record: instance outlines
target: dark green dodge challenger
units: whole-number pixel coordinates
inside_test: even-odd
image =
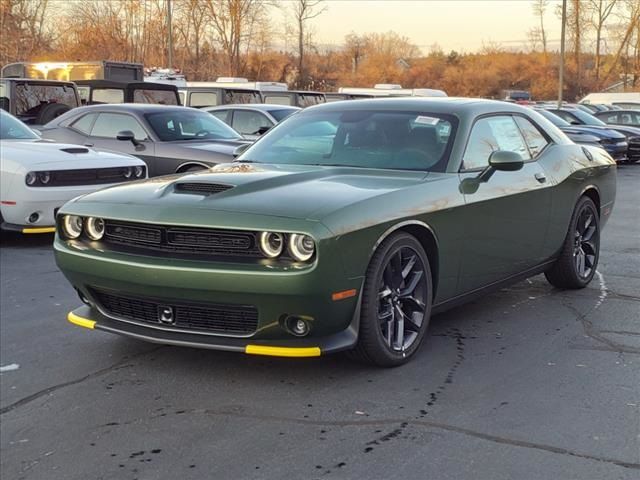
[[[232,163],[194,174],[156,178],[107,189],[78,198],[60,209],[55,247],[57,263],[86,305],[68,314],[71,323],[159,343],[237,351],[253,354],[300,357],[346,350],[367,361],[384,367],[402,364],[415,354],[425,335],[431,315],[492,289],[543,272],[554,287],[583,288],[593,279],[598,261],[601,229],[611,214],[616,192],[616,164],[603,149],[576,145],[537,112],[511,104],[486,100],[406,98],[340,102],[311,107],[288,118],[247,149]]]

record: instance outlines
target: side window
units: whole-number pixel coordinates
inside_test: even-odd
[[[532,156],[535,158],[549,143],[535,125],[530,122],[529,120],[515,115],[515,120],[523,135],[526,143]]]
[[[480,119],[474,125],[472,129],[463,159],[463,170],[483,168],[488,166],[488,161],[492,152],[500,150],[512,151],[520,154],[525,161],[530,160],[530,156],[521,134],[514,120],[511,116],[493,116]]]
[[[207,112],[209,113],[220,120],[228,124],[230,124],[229,118],[229,110],[216,110],[215,111],[211,111]]]
[[[616,114],[607,114],[605,120],[604,118],[605,123],[611,123],[613,124],[618,123],[618,115]]]
[[[257,135],[260,128],[265,127],[269,128],[273,125],[271,121],[261,113],[247,110],[234,110],[232,127],[242,135]]]
[[[147,134],[138,121],[132,116],[123,114],[107,113],[100,113],[93,127],[91,134],[92,136],[108,138],[116,138],[118,132],[125,130],[129,130],[133,132],[136,139],[143,140],[147,138]]]
[[[266,94],[268,95],[264,95],[265,101],[264,103],[276,104],[281,105],[293,105],[294,103],[291,98],[287,95],[270,95]]]
[[[91,128],[97,116],[94,112],[83,116],[78,119],[70,125],[70,127],[84,134],[89,135],[91,132]]]
[[[213,92],[191,92],[189,99],[189,106],[196,108],[218,105],[218,98],[217,93]]]
[[[109,104],[124,103],[124,91],[121,89],[104,89],[93,89],[91,96],[91,101],[94,103],[105,103]]]

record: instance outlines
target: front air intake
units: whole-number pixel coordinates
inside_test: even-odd
[[[191,182],[187,183],[180,183],[176,184],[175,191],[181,193],[188,193],[204,195],[208,195],[220,193],[230,189],[234,187],[233,185],[212,183],[206,183]]]

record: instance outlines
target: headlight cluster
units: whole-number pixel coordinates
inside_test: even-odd
[[[105,229],[105,223],[102,218],[92,217],[85,218],[74,215],[63,215],[61,222],[61,229],[64,236],[70,239],[76,239],[80,237],[84,231],[88,238],[95,241],[99,240],[103,237]]]
[[[48,185],[51,181],[51,172],[47,171],[35,172],[31,171],[26,174],[25,179],[26,184],[29,186]]]
[[[125,167],[123,170],[123,174],[126,179],[136,178],[137,179],[143,178],[145,171],[144,167],[142,166],[136,166],[134,167]]]
[[[259,246],[262,253],[269,258],[276,258],[283,254],[286,248],[289,254],[294,260],[303,262],[309,260],[314,256],[316,248],[315,241],[309,235],[295,233],[293,234],[286,234],[274,232],[261,232],[259,235]]]

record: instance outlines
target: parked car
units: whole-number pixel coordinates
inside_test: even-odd
[[[600,142],[603,139],[609,138],[604,136],[598,131],[594,136],[588,128],[584,128],[581,126],[573,126],[558,116],[544,109],[536,108],[536,111],[557,127],[575,143],[596,146],[602,146]]]
[[[595,117],[609,125],[622,125],[627,126],[640,127],[640,110],[613,110],[611,111],[603,111],[594,113]]]
[[[244,105],[226,105],[214,107],[207,107],[202,109],[229,125],[246,139],[255,140],[275,125],[290,115],[301,110],[301,108],[276,104],[246,104]]]
[[[326,102],[325,94],[321,92],[293,90],[295,91],[288,90],[286,91],[265,91],[261,92],[264,103],[292,106],[295,106],[303,108],[314,105]]]
[[[75,84],[70,82],[17,78],[0,78],[0,108],[10,113],[25,123],[31,125],[43,125],[66,112],[81,105],[81,101]]]
[[[65,204],[60,214],[54,249],[58,266],[86,304],[67,315],[70,323],[159,343],[243,352],[250,354],[304,357],[352,349],[361,359],[385,367],[400,365],[412,358],[425,338],[430,316],[488,291],[542,272],[558,288],[583,288],[593,279],[598,263],[601,230],[611,215],[616,191],[616,164],[602,148],[574,144],[558,129],[532,109],[499,101],[406,98],[332,103],[310,107],[290,117],[253,144],[234,163],[177,178],[171,177],[95,193]],[[91,239],[81,225],[104,221],[104,235]]]
[[[145,163],[132,156],[94,151],[85,147],[42,141],[36,133],[12,115],[0,109],[0,228],[28,233],[42,233],[55,231],[55,215],[58,208],[71,199],[107,186],[147,178]]]
[[[154,176],[192,171],[231,161],[235,148],[248,142],[234,130],[223,122],[200,110],[177,106],[142,104],[106,104],[81,107],[73,110],[49,123],[42,128],[43,137],[63,142],[72,143],[134,155],[144,160],[148,167],[150,176]]]
[[[624,162],[628,160],[628,145],[627,136],[617,131],[591,115],[578,109],[567,107],[560,109],[551,107],[546,110],[566,121],[573,126],[579,126],[590,134],[601,137],[600,142],[603,148],[618,162]]]

